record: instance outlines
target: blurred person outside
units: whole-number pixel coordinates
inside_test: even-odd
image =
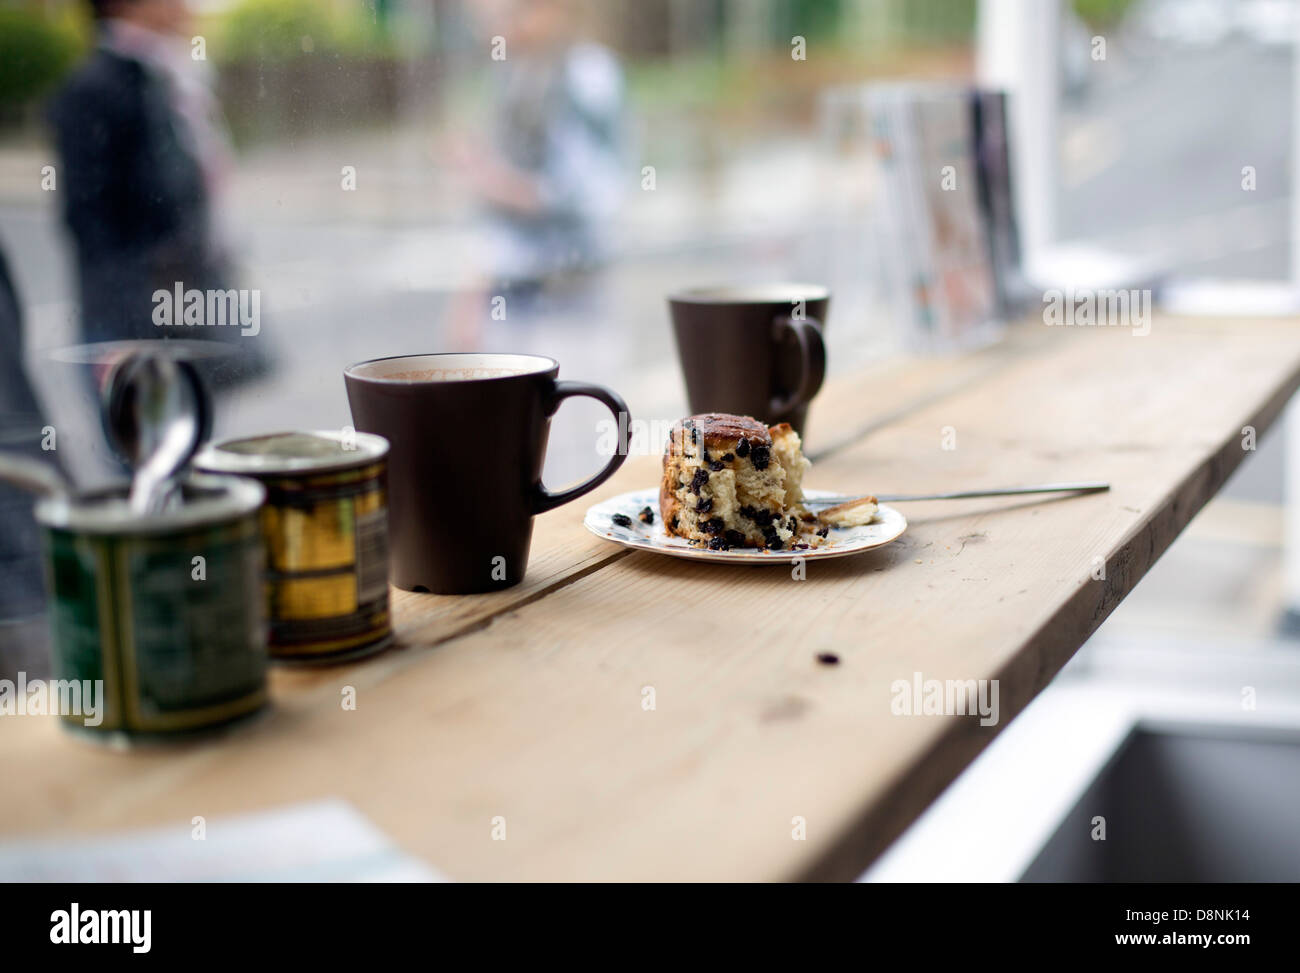
[[[14,285],[4,253],[0,249],[0,346],[5,352],[0,358],[0,447],[4,452],[55,465],[55,451],[42,449],[47,427],[43,412],[25,369],[24,356],[23,318],[19,296]],[[34,496],[23,490],[0,480],[0,622],[35,615],[42,609],[44,601],[39,531],[33,515]],[[0,637],[0,656],[5,656],[10,647],[8,638]],[[8,670],[8,663],[0,663],[0,679]]]
[[[97,46],[55,97],[49,114],[61,163],[59,175],[64,219],[75,245],[83,342],[177,338],[217,340],[227,353],[204,360],[199,367],[217,387],[238,384],[267,369],[260,345],[231,326],[159,326],[155,317],[157,291],[173,294],[178,286],[210,295],[231,289],[231,253],[221,226],[220,195],[234,159],[208,75],[206,60],[192,57],[191,16],[187,0],[91,0],[97,31]],[[182,308],[171,306],[172,324],[183,325]]]
[[[495,90],[489,136],[485,139],[459,134],[444,140],[444,153],[481,208],[488,233],[478,285],[452,303],[452,343],[464,350],[504,345],[521,351],[518,315],[535,316],[550,298],[568,306],[591,286],[590,274],[608,258],[610,230],[627,176],[624,161],[624,78],[616,56],[602,44],[576,39],[575,21],[582,6],[574,0],[503,0],[474,7],[490,59]],[[488,320],[503,333],[483,334],[483,324]]]

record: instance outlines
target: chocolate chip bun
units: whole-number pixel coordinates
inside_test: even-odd
[[[713,412],[684,418],[672,428],[664,458],[659,507],[666,531],[716,550],[732,547],[789,548],[805,522],[815,520],[803,506],[802,477],[810,463],[803,457],[799,436],[786,422],[769,428],[754,418]]]

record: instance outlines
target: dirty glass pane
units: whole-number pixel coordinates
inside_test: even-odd
[[[1300,6],[1288,0],[1141,0],[1130,4],[1080,4],[1081,9],[1113,7],[1102,21],[1087,25],[1075,16],[1063,23],[1059,235],[1065,239],[1083,239],[1127,253],[1139,253],[1179,276],[1278,279],[1289,276],[1291,130],[1294,111],[1293,49]]]
[[[694,285],[783,280],[825,284],[833,292],[827,330],[832,374],[892,351],[897,339],[879,293],[868,152],[860,122],[835,115],[835,93],[875,80],[969,78],[976,6],[973,0],[124,0],[105,3],[8,0],[0,5],[0,244],[9,270],[2,316],[4,446],[55,464],[81,487],[121,480],[124,470],[107,445],[97,403],[114,341],[143,338],[188,342],[216,397],[214,435],[344,427],[351,421],[340,373],[349,362],[389,355],[465,349],[546,353],[561,362],[561,377],[601,382],[618,390],[644,420],[675,420],[687,407],[664,299]],[[602,406],[576,399],[554,417],[545,479],[556,488],[596,469]],[[6,548],[3,614],[30,616],[39,604],[39,564],[24,497],[5,491]]]

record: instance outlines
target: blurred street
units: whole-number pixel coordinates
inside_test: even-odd
[[[1088,62],[1088,85],[1077,98],[1064,101],[1061,123],[1061,185],[1060,234],[1158,258],[1188,275],[1280,279],[1288,274],[1292,64],[1291,47],[1236,40],[1208,49],[1151,44],[1130,28],[1111,39],[1106,62]],[[1258,188],[1250,192],[1242,189],[1242,167],[1254,166]]]
[[[340,427],[349,421],[340,370],[351,361],[393,354],[445,350],[448,301],[472,284],[481,232],[454,199],[441,209],[432,203],[439,189],[432,165],[412,148],[421,131],[375,138],[320,141],[253,153],[243,159],[231,197],[231,222],[239,231],[246,286],[261,287],[264,326],[257,340],[270,344],[278,374],[223,401],[216,434],[276,427]],[[718,198],[689,173],[660,170],[655,191],[639,190],[640,165],[631,169],[615,260],[575,295],[505,319],[484,335],[490,349],[544,353],[562,362],[562,376],[602,380],[624,393],[637,416],[676,417],[685,407],[663,299],[673,289],[721,281],[826,278],[833,238],[827,223],[845,215],[816,194],[823,171],[814,136],[810,143],[778,144],[735,160],[721,179],[729,190]],[[57,391],[65,372],[47,353],[75,341],[75,308],[70,301],[70,269],[52,194],[31,191],[48,156],[31,149],[4,157],[0,228],[29,310],[29,357],[33,374],[59,424],[85,424]],[[871,354],[889,337],[860,295],[869,268],[849,271],[836,293],[831,330],[833,361],[838,370]],[[557,416],[554,442],[590,444],[590,435],[563,435],[564,428],[589,430],[604,412],[578,401]],[[596,460],[560,452],[548,459],[548,472],[558,480],[578,478]],[[342,164],[357,166],[357,191],[340,191],[338,173]],[[755,192],[766,201],[754,208]]]
[[[472,284],[483,236],[472,209],[428,155],[434,130],[420,118],[381,129],[294,139],[252,149],[241,157],[226,203],[246,286],[261,288],[265,341],[277,361],[277,373],[222,402],[217,435],[278,427],[339,427],[349,422],[340,373],[344,364],[369,357],[446,349],[449,301]],[[684,411],[683,397],[663,297],[675,288],[720,281],[810,279],[829,283],[834,295],[829,333],[833,372],[896,350],[898,337],[877,297],[864,208],[830,199],[829,185],[869,197],[868,175],[856,160],[836,158],[816,131],[756,136],[708,170],[686,164],[679,149],[641,142],[631,151],[612,264],[574,294],[490,325],[488,347],[545,353],[561,361],[563,376],[604,380],[625,394],[636,415],[671,419]],[[1236,41],[1208,50],[1153,44],[1130,26],[1111,38],[1107,61],[1085,63],[1082,87],[1062,105],[1060,236],[1155,256],[1187,275],[1281,278],[1287,269],[1290,48]],[[50,361],[49,352],[74,341],[71,266],[53,195],[40,190],[40,167],[54,162],[46,146],[29,144],[0,154],[0,232],[28,309],[29,357],[36,381],[59,427],[73,430],[70,465],[87,478],[104,469],[87,403],[67,395],[67,366]],[[596,464],[583,433],[603,416],[598,406],[580,402],[566,406],[556,421],[548,474],[554,482],[574,480]],[[1249,496],[1280,500],[1279,458],[1267,449],[1244,473]],[[1258,189],[1242,191],[1241,166],[1255,165]],[[342,166],[357,168],[356,191],[340,189]],[[641,189],[643,165],[656,166],[654,190]]]

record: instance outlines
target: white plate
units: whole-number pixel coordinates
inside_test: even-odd
[[[846,528],[832,528],[822,546],[801,550],[767,550],[744,548],[716,551],[694,545],[684,538],[669,535],[662,525],[658,507],[658,489],[648,489],[623,494],[590,507],[584,518],[585,526],[600,537],[628,547],[687,559],[738,564],[789,564],[792,557],[799,556],[808,560],[840,557],[858,553],[888,544],[903,534],[907,526],[906,518],[892,508],[881,504],[873,522],[865,526]],[[638,518],[638,513],[648,505],[654,513],[654,524],[644,524]],[[632,520],[632,526],[624,527],[612,522],[615,514],[623,514]],[[804,490],[807,499],[836,495],[827,491]]]

